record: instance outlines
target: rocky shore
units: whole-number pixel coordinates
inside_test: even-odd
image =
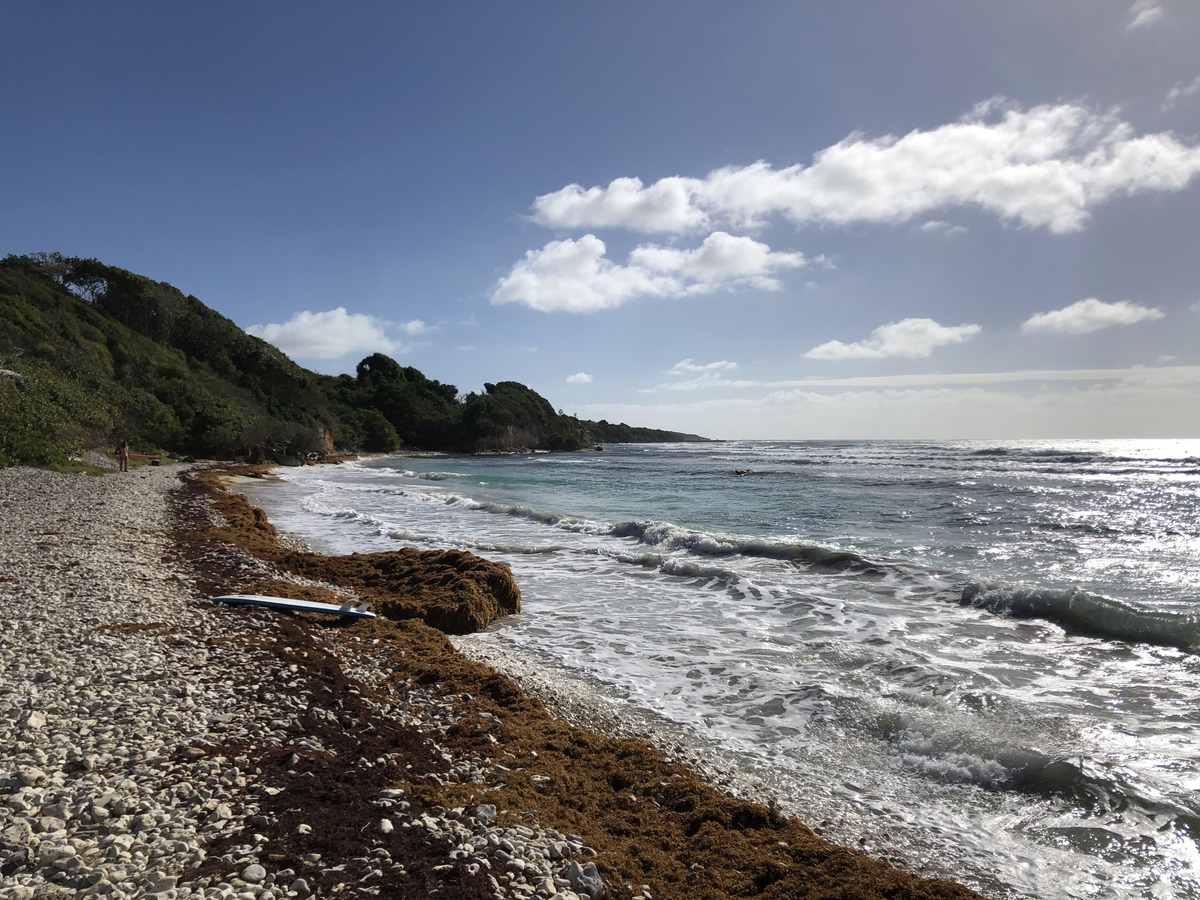
[[[218,491],[204,467],[141,467],[99,478],[20,468],[0,472],[0,897],[224,898],[343,897],[599,898],[603,897],[975,897],[950,882],[918,879],[855,851],[827,845],[801,824],[757,805],[725,797],[642,741],[610,738],[560,722],[498,672],[461,656],[429,621],[474,623],[430,601],[428,616],[414,605],[413,559],[326,558],[285,546],[243,500]],[[390,618],[353,622],[213,605],[213,593],[249,590],[323,599],[351,592],[378,598],[407,584]],[[516,600],[481,560],[434,559],[440,580],[494,615]]]

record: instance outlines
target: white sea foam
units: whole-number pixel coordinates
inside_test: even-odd
[[[1197,714],[1200,658],[1191,654],[1200,586],[1200,477],[1196,446],[1109,444],[907,444],[843,443],[608,448],[604,454],[476,459],[371,461],[334,469],[284,472],[287,483],[252,488],[274,522],[330,552],[412,546],[466,548],[510,564],[522,590],[524,612],[465,642],[495,646],[561,678],[580,679],[617,707],[668,729],[691,754],[733,767],[730,786],[763,791],[839,840],[867,845],[916,869],[950,873],[999,896],[1200,897]]]

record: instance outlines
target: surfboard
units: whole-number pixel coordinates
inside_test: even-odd
[[[370,603],[351,599],[341,606],[335,604],[262,595],[246,595],[236,594],[213,597],[213,602],[220,602],[238,605],[245,605],[335,615],[375,618],[376,614],[369,611]]]

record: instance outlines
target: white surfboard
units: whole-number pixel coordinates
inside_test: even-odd
[[[248,595],[237,594],[213,597],[212,601],[240,605],[245,605],[337,615],[375,618],[376,614],[369,611],[370,603],[352,599],[340,606],[335,604],[262,595]]]

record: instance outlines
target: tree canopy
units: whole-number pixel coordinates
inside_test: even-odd
[[[360,361],[354,375],[324,376],[303,369],[278,350],[177,288],[95,260],[44,253],[0,259],[0,464],[49,462],[89,447],[112,446],[126,439],[134,446],[209,457],[256,459],[342,450],[388,451],[400,448],[476,452],[524,449],[574,450],[620,440],[704,440],[696,436],[583,421],[554,411],[549,402],[524,385],[506,380],[460,397],[459,391],[377,352]]]

